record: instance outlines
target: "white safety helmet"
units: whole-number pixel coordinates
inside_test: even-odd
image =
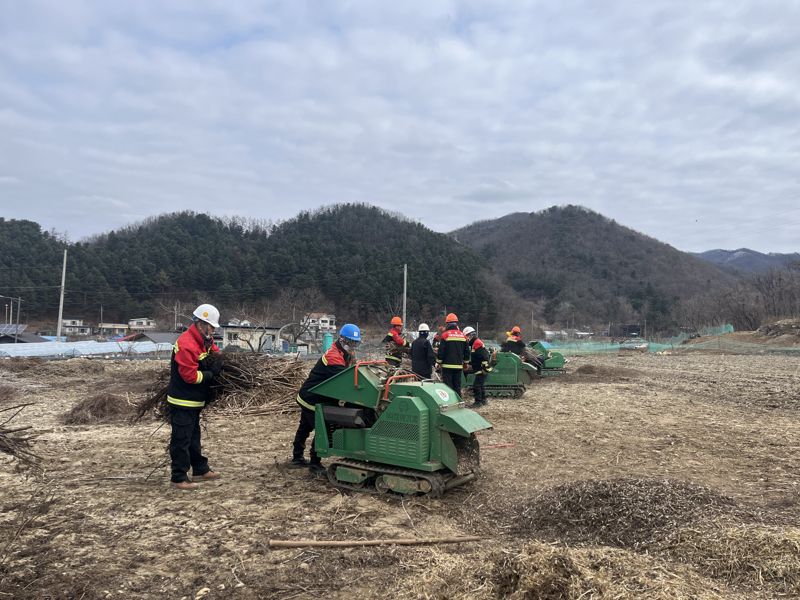
[[[421,323],[418,328],[418,332],[429,332],[430,330],[429,326],[425,323]]]
[[[469,326],[468,326],[463,329],[463,334],[465,335],[469,335],[475,333],[475,329],[473,327]]]
[[[193,313],[193,316],[197,319],[205,322],[211,325],[215,328],[219,328],[219,320],[220,314],[217,308],[210,304],[202,304],[197,307]]]

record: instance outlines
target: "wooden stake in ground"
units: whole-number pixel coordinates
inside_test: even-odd
[[[476,536],[463,536],[459,537],[421,538],[378,539],[374,540],[331,540],[327,541],[317,540],[268,540],[268,547],[273,548],[327,547],[345,547],[368,546],[395,545],[422,545],[437,544],[460,543],[479,541],[483,538]]]

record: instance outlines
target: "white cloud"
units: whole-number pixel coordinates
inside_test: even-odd
[[[475,220],[566,203],[582,204],[684,250],[747,246],[764,251],[796,251],[800,215],[796,169],[800,155],[798,90],[800,8],[781,2],[592,2],[452,1],[387,3],[364,0],[315,3],[292,0],[270,3],[197,1],[110,3],[97,0],[10,2],[0,26],[0,155],[3,216],[33,219],[77,237],[125,225],[127,219],[184,209],[278,219],[333,201],[368,201],[402,212],[439,230],[449,230]]]

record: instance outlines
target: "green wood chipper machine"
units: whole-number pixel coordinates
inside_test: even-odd
[[[320,457],[328,458],[327,475],[329,482],[337,488],[382,493],[441,495],[445,491],[474,479],[478,472],[480,459],[477,432],[491,428],[491,424],[476,412],[466,408],[460,397],[446,385],[430,381],[420,381],[414,374],[396,374],[389,370],[384,361],[359,362],[310,390],[337,402],[315,405],[315,448]]]
[[[565,374],[565,360],[562,354],[553,351],[547,342],[536,341],[529,343],[525,354],[530,354],[528,362],[513,352],[496,352],[493,356],[494,363],[493,368],[486,378],[485,383],[486,395],[490,397],[510,397],[517,398],[522,396],[525,390],[535,379]],[[474,380],[474,374],[467,374],[462,380],[462,387],[472,387]],[[538,368],[533,363],[534,357],[543,365]]]

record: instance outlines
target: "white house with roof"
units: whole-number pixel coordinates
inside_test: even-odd
[[[221,324],[222,340],[222,348],[235,347],[245,350],[260,352],[279,349],[280,344],[277,338],[281,327],[274,325],[254,325],[247,321],[231,320],[229,323]]]
[[[100,335],[109,336],[123,335],[129,332],[128,324],[120,323],[100,322],[97,329]]]
[[[82,336],[90,335],[92,332],[92,328],[84,323],[84,319],[71,319],[62,319],[62,331],[65,335]]]
[[[315,336],[319,333],[331,332],[335,332],[337,328],[335,315],[315,312],[308,315],[304,323]]]
[[[145,317],[139,318],[133,318],[128,321],[128,326],[130,330],[135,331],[154,331],[156,328],[156,323],[153,319]]]

